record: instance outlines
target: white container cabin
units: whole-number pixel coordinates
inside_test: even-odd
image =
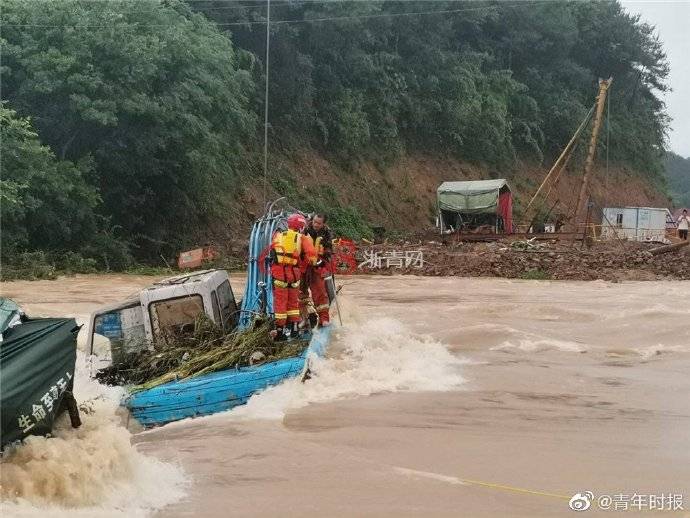
[[[603,208],[601,238],[606,239],[613,239],[617,238],[638,241],[651,241],[666,242],[666,232],[667,216],[670,214],[668,208],[638,207],[622,207],[618,208]]]

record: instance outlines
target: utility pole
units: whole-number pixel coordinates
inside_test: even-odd
[[[265,62],[266,66],[265,75],[265,99],[264,134],[263,167],[263,200],[264,210],[266,207],[267,185],[268,153],[268,133],[269,111],[269,62],[270,40],[270,0],[267,0],[267,11],[266,34],[266,49]]]
[[[597,99],[592,132],[587,155],[581,187],[575,207],[575,222],[580,221],[580,216],[584,214],[586,208],[588,187],[593,167],[598,135],[601,127],[601,123],[608,89],[612,82],[612,77],[607,80],[599,80],[599,91]]]

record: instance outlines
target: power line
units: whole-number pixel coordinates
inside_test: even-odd
[[[447,10],[422,11],[398,13],[384,13],[378,14],[345,16],[316,18],[296,20],[278,20],[270,22],[273,24],[284,24],[313,23],[333,21],[341,21],[357,19],[365,19],[388,18],[411,16],[417,16],[441,14],[452,14],[466,12],[489,10],[497,8],[513,8],[525,6],[531,6],[540,4],[551,3],[553,0],[535,0],[531,1],[526,1],[515,4],[502,4],[470,8]],[[2,24],[3,27],[22,28],[112,28],[117,28],[119,25],[78,25],[62,24],[58,25],[46,24]],[[259,21],[234,22],[224,23],[215,23],[215,25],[225,27],[233,26],[264,25],[267,23],[264,19]],[[131,24],[140,27],[172,27],[172,24],[137,24],[135,22]]]
[[[187,4],[188,7],[192,7],[194,13],[205,13],[209,11],[236,11],[245,10],[252,14],[257,14],[257,10],[262,11],[266,4],[266,0],[228,0],[227,3],[231,3],[236,4],[231,6],[194,6],[189,2],[216,2],[220,1],[227,2],[224,0],[185,0],[183,5]],[[87,3],[104,5],[109,4],[127,4],[144,7],[161,7],[174,8],[174,5],[168,5],[163,3],[159,0],[78,0],[79,4]],[[312,4],[321,3],[322,5],[331,4],[356,3],[369,0],[270,0],[275,9],[275,2],[280,2],[277,6],[284,7],[299,7],[304,3]],[[128,10],[127,15],[141,14],[149,12],[151,10]],[[40,3],[51,3],[55,0],[33,0]],[[455,0],[427,0],[428,2],[449,1],[457,1]],[[253,2],[248,5],[240,4],[239,1],[247,2],[248,1]],[[421,1],[419,0],[395,0],[404,2],[413,1]]]
[[[252,10],[258,8],[262,11],[266,4],[266,0],[184,0],[183,4],[199,10],[193,12],[224,11]],[[301,7],[307,4],[336,5],[364,3],[382,3],[387,0],[270,0],[274,8],[277,6],[284,7]],[[92,4],[129,4],[138,6],[161,7],[176,7],[161,3],[161,0],[78,0],[79,4],[91,3]],[[397,2],[417,2],[424,1],[428,3],[441,2],[445,3],[454,2],[461,3],[469,0],[394,0]],[[202,3],[215,3],[219,2],[236,4],[229,6],[206,6],[192,5]],[[54,0],[34,0],[34,2],[47,4],[55,2]],[[130,10],[126,13],[130,15],[144,13],[150,11],[134,11]]]
[[[277,6],[284,7],[300,7],[309,4],[331,5],[358,4],[366,3],[375,5],[384,3],[387,0],[270,0],[273,8]],[[231,2],[237,4],[232,6],[195,6],[195,8],[205,11],[228,10],[248,9],[262,7],[266,4],[266,0],[227,0],[227,3]],[[469,0],[394,0],[397,2],[407,3],[424,1],[426,3],[442,2],[444,3],[457,2],[455,3],[466,2]],[[185,0],[185,2],[190,4],[204,2],[211,3],[221,1],[225,2],[226,0]],[[111,2],[132,2],[132,0],[82,0],[89,1],[106,3]],[[139,3],[144,3],[148,0],[133,0]],[[249,4],[240,4],[239,1],[250,2]]]
[[[479,3],[480,0],[271,0],[271,4],[288,5],[315,4],[331,4],[335,5],[340,4],[354,3],[367,4],[382,4],[389,1],[394,1],[397,3],[461,3]],[[181,0],[181,4],[208,3],[219,3],[236,4],[240,6],[244,4],[252,4],[261,5],[266,4],[266,0]],[[138,4],[165,5],[163,0],[78,0],[78,3],[100,3],[105,4],[110,3],[114,4],[121,3]],[[56,0],[33,0],[34,3],[53,4]],[[500,3],[500,0],[494,0],[495,2]],[[525,3],[530,3],[525,0]]]

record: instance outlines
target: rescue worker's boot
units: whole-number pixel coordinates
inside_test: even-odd
[[[318,316],[315,312],[309,314],[309,320],[310,328],[312,328],[312,329],[316,327],[318,323]]]
[[[290,322],[292,323],[288,323],[287,329],[289,330],[289,334],[288,337],[294,339],[300,338],[299,337],[300,330],[299,327],[299,322]]]
[[[287,337],[285,333],[285,327],[281,326],[279,326],[272,330],[271,329],[270,335],[273,339],[273,340],[277,342],[279,341],[283,341],[287,339]]]

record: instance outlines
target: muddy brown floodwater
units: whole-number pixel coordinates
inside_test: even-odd
[[[189,483],[184,497],[157,512],[160,517],[293,516],[555,516],[570,514],[569,499],[576,493],[592,492],[595,498],[587,515],[605,514],[597,506],[596,498],[607,494],[632,510],[626,516],[651,515],[631,506],[633,495],[682,494],[682,507],[690,510],[690,282],[564,282],[398,276],[346,278],[342,292],[344,328],[338,329],[327,360],[316,364],[314,378],[303,385],[292,381],[263,393],[241,409],[205,418],[189,420],[134,435],[131,439],[140,453],[181,467]],[[52,282],[6,283],[2,292],[24,305],[33,315],[75,315],[84,320],[93,308],[134,292],[152,278],[124,276],[80,276]],[[233,277],[237,295],[242,278]],[[690,516],[685,510],[667,515]]]

